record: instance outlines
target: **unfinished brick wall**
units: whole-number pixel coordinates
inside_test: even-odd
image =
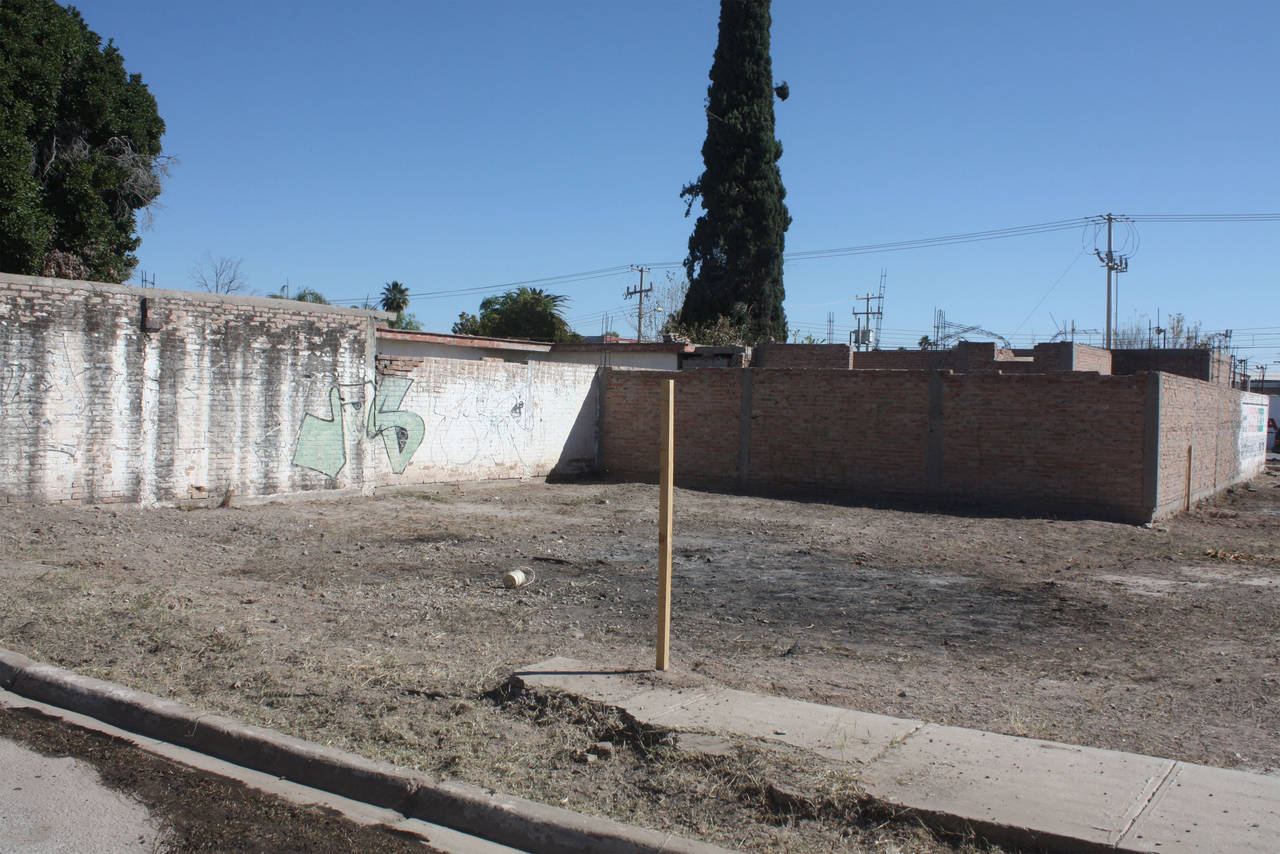
[[[1145,371],[1158,371],[1230,386],[1231,376],[1229,355],[1207,349],[1157,348],[1153,349],[1119,349],[1111,351],[1112,359],[1112,372],[1116,374],[1134,374]]]
[[[0,275],[0,500],[158,503],[182,500],[222,500],[228,492],[243,496],[360,485],[364,460],[358,455],[347,457],[342,446],[327,449],[327,462],[340,468],[332,478],[293,463],[293,447],[300,423],[312,412],[319,419],[341,419],[342,404],[331,393],[340,388],[359,387],[372,378],[373,316],[366,312],[291,302]]]
[[[738,482],[743,378],[748,369],[710,368],[672,372],[643,371],[611,368],[603,371],[601,385],[600,457],[604,468],[619,476],[643,479],[656,479],[659,435],[659,391],[663,380],[675,379],[675,427],[677,440],[692,452],[677,453],[674,464],[677,481],[687,485],[716,485]]]
[[[1066,512],[1139,523],[1175,513],[1186,504],[1187,446],[1192,448],[1192,502],[1259,473],[1265,464],[1266,397],[1174,375],[1109,376],[1080,372],[1025,375],[907,371],[836,371],[750,369],[673,373],[605,371],[601,466],[611,474],[644,479],[656,478],[658,381],[676,379],[676,475],[679,483],[763,490],[817,489],[876,496],[908,496],[961,501],[1025,512]]]
[[[1171,374],[1158,374],[1158,403],[1159,411],[1158,448],[1159,469],[1155,499],[1155,515],[1159,517],[1173,514],[1231,485],[1256,476],[1265,468],[1266,396],[1244,393],[1221,384],[1199,381]]]
[[[871,351],[854,351],[851,360],[851,368],[855,370],[934,370],[955,368],[955,354],[949,350],[873,350]]]
[[[1072,371],[1093,372],[1108,375],[1112,373],[1111,351],[1067,341],[1065,342],[1048,342],[1035,345],[1032,351],[1035,364],[1044,372]]]
[[[668,375],[676,380],[676,481],[752,489],[827,489],[850,493],[966,501],[1030,512],[1068,512],[1133,521],[1149,519],[1143,496],[1145,378],[1063,373],[1020,376],[908,371],[820,371],[796,369],[748,369],[662,375],[606,370],[601,441],[603,469],[615,475],[651,479],[657,475],[657,383]]]
[[[1111,350],[1079,344],[1071,344],[1073,356],[1073,370],[1080,371],[1092,371],[1105,375],[1112,374],[1113,355]]]
[[[1105,377],[1092,374],[1061,372],[1023,376],[980,374],[942,376],[941,475],[935,487],[941,494],[958,499],[970,496],[985,504],[1055,510],[1129,521],[1146,521],[1143,493],[1145,377]]]
[[[796,487],[860,491],[923,492],[929,425],[929,374],[925,372],[824,372],[817,374],[791,370],[763,370],[750,373],[750,416],[743,426],[749,437],[746,477],[741,485],[753,488]]]
[[[757,346],[753,351],[752,366],[766,368],[850,369],[851,365],[852,348],[845,344],[807,344],[769,343]]]

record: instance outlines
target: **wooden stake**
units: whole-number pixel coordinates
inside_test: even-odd
[[[670,621],[671,609],[673,468],[674,404],[674,380],[666,380],[662,383],[660,416],[661,424],[661,447],[659,467],[660,500],[659,513],[659,547],[656,670],[664,671],[669,668]]]
[[[1187,453],[1187,470],[1185,494],[1185,510],[1189,512],[1192,505],[1192,467],[1193,459],[1192,446],[1188,444]]]

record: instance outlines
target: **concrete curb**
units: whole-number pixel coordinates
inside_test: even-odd
[[[157,696],[34,661],[18,653],[0,648],[0,687],[15,694],[87,715],[131,732],[190,748],[220,759],[397,812],[529,852],[601,852],[613,854],[723,854],[726,849],[498,793],[467,784],[438,780],[428,775],[194,709]]]

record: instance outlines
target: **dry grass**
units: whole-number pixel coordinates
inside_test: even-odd
[[[514,670],[557,654],[619,664],[646,658],[652,625],[652,487],[588,484],[399,495],[391,498],[187,512],[13,507],[0,517],[0,644],[36,658],[366,755],[570,808],[752,850],[981,851],[970,838],[931,835],[911,816],[884,814],[859,796],[857,781],[798,752],[738,742],[726,757],[683,750],[607,709],[527,697],[502,690]],[[677,492],[675,661],[722,685],[904,717],[1259,770],[1276,762],[1275,566],[1280,492],[1267,482],[1216,507],[1236,515],[1199,514],[1149,529],[1101,523],[959,517]],[[506,591],[501,573],[521,565],[535,568],[537,583]]]

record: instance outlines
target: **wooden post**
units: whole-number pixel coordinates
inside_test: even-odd
[[[1185,493],[1185,510],[1190,512],[1192,505],[1192,469],[1193,457],[1192,446],[1188,444],[1187,453],[1187,471]]]
[[[669,668],[670,621],[671,607],[673,466],[674,402],[674,380],[665,380],[662,385],[660,414],[661,426],[661,446],[659,468],[660,502],[659,511],[659,544],[656,670],[664,671]]]

